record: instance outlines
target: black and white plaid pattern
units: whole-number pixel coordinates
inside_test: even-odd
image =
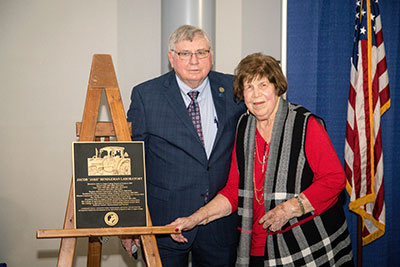
[[[351,245],[346,222],[342,206],[337,202],[334,206],[319,216],[311,213],[292,219],[282,228],[284,232],[279,234],[271,234],[267,235],[264,266],[353,266]],[[271,141],[264,187],[264,191],[266,212],[271,209],[300,193],[312,183],[313,174],[305,156],[304,146],[307,122],[309,116],[313,116],[323,124],[322,120],[302,107],[292,104],[281,98],[278,110],[275,119]],[[238,213],[240,217],[239,227],[241,232],[236,266],[249,266],[251,235],[252,230],[253,190],[252,180],[254,160],[254,149],[256,121],[253,115],[248,116],[242,116],[237,128],[237,140],[236,149],[239,177],[239,206]],[[293,227],[297,222],[298,226]]]

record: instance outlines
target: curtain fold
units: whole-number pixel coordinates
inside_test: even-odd
[[[303,105],[326,120],[328,133],[339,157],[343,164],[344,154],[344,147],[350,79],[350,58],[352,54],[354,31],[354,24],[356,1],[340,0],[331,1],[327,0],[306,0],[300,1],[288,0],[287,28],[287,76],[289,84],[289,89],[287,95],[289,101]],[[381,11],[383,34],[385,45],[389,76],[389,82],[391,98],[391,107],[383,116],[381,121],[384,164],[384,173],[386,216],[386,231],[384,236],[368,245],[363,247],[363,266],[395,266],[398,262],[398,255],[400,255],[400,211],[397,201],[397,197],[400,193],[400,175],[395,173],[400,157],[400,135],[400,108],[399,104],[400,84],[400,0],[380,0],[379,5]],[[345,208],[351,234],[354,256],[356,253],[356,215],[348,211],[348,201]]]

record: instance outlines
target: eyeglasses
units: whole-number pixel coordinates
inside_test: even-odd
[[[198,50],[195,52],[186,51],[182,51],[178,52],[173,49],[171,49],[171,51],[177,54],[180,60],[186,60],[190,59],[194,54],[197,58],[198,59],[203,59],[208,57],[210,52],[210,50],[206,50],[204,49]]]

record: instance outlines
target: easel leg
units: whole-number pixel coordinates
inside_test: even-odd
[[[157,244],[155,235],[142,235],[140,236],[142,243],[142,248],[145,258],[147,265],[147,266],[154,267],[162,267],[162,264]],[[152,226],[152,222],[148,208],[146,206],[147,212],[148,226]]]
[[[87,263],[87,267],[100,267],[101,263],[101,253],[102,245],[99,238],[97,237],[89,237],[88,252]]]
[[[153,235],[141,235],[142,244],[142,248],[144,253],[147,266],[156,267],[162,267],[161,259],[159,253],[157,245],[155,236]]]
[[[62,238],[61,240],[59,253],[57,265],[59,267],[68,267],[72,266],[75,251],[77,238]],[[73,199],[74,195],[73,188],[73,179],[71,179],[70,189],[69,194],[66,211],[64,222],[64,229],[74,229],[74,222]]]

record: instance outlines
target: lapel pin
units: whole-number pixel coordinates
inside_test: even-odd
[[[225,89],[223,87],[219,87],[219,93],[220,91],[219,96],[222,97],[223,97]]]

